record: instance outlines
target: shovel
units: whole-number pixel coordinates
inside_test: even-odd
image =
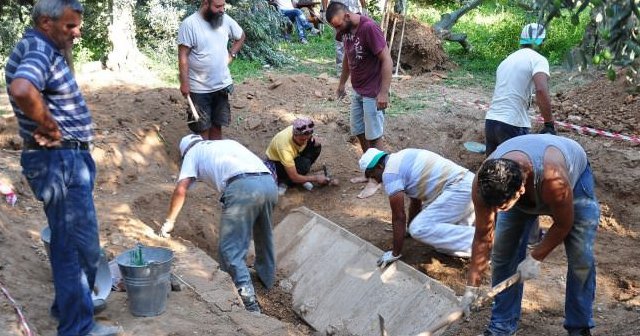
[[[498,294],[516,283],[520,281],[520,273],[518,272],[493,287],[486,293],[475,300],[471,305],[472,309],[480,307],[485,303],[493,299]],[[433,325],[430,329],[417,335],[420,336],[430,336],[439,330],[450,325],[460,319],[463,315],[463,309],[460,307],[453,311]]]

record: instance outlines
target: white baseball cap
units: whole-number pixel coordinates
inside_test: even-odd
[[[181,140],[179,145],[181,156],[185,156],[184,155],[186,151],[193,142],[199,140],[203,140],[203,139],[200,135],[194,134],[191,134],[184,136]]]
[[[369,148],[361,157],[359,161],[359,166],[362,172],[368,169],[375,167],[378,163],[381,157],[387,153],[376,148]]]
[[[543,41],[546,36],[546,29],[541,24],[535,23],[531,23],[524,26],[521,33],[520,38],[520,45],[528,44],[533,45],[540,45]]]

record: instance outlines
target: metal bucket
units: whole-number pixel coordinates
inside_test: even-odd
[[[170,281],[170,273],[173,257],[173,252],[167,248],[141,246],[125,251],[116,258],[127,292],[129,309],[132,315],[145,317],[161,315],[165,310],[167,297],[171,288]],[[143,265],[139,265],[132,257],[133,253],[139,249],[142,253]]]
[[[95,280],[94,288],[92,291],[92,298],[94,305],[94,309],[97,311],[104,309],[106,304],[106,300],[111,291],[112,283],[112,279],[107,259],[102,250]],[[41,240],[43,241],[47,255],[50,257],[50,248],[49,246],[51,238],[51,232],[48,226],[41,230]]]

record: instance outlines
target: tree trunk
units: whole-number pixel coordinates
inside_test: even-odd
[[[460,17],[481,4],[483,0],[468,0],[462,7],[453,12],[442,15],[441,20],[436,23],[433,27],[438,35],[441,39],[460,43],[463,48],[468,52],[472,49],[472,46],[466,41],[467,35],[463,33],[453,33],[449,30],[456,24]]]
[[[106,67],[112,70],[121,70],[134,67],[140,63],[142,59],[140,51],[138,50],[135,35],[135,24],[133,16],[136,0],[112,0],[112,19],[109,28],[109,39],[113,48],[107,57]]]

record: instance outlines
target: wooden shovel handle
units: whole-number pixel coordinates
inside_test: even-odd
[[[195,122],[199,120],[199,115],[195,107],[191,98],[190,99],[190,95],[187,95],[187,100],[191,111]]]
[[[472,303],[472,307],[478,307],[492,299],[498,294],[507,288],[518,282],[520,279],[520,273],[516,271],[516,273],[493,287],[486,293],[477,299]],[[461,307],[455,309],[432,326],[426,331],[418,334],[418,336],[432,336],[434,333],[460,319],[463,315],[463,310]]]

